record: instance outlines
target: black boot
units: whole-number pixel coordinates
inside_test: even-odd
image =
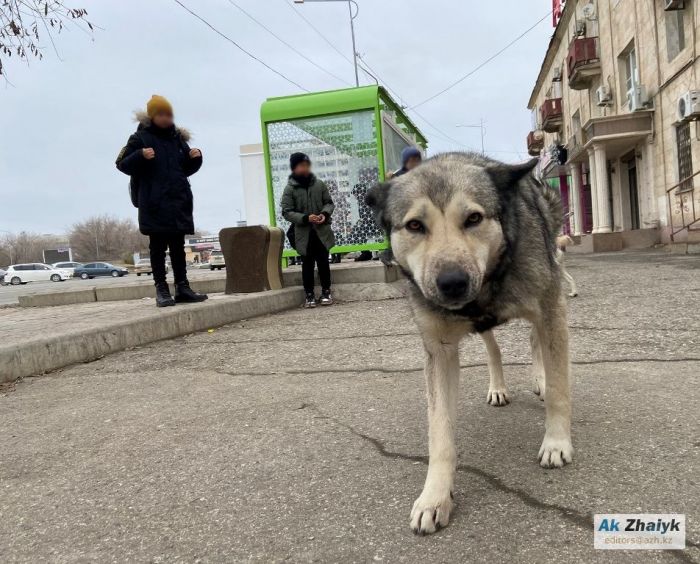
[[[171,296],[169,288],[167,283],[156,283],[156,303],[157,307],[163,307],[174,306],[176,303]]]
[[[185,282],[176,283],[175,302],[180,303],[195,303],[202,302],[208,299],[207,294],[198,294],[191,289],[188,281],[183,281]]]

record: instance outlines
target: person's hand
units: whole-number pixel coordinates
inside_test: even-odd
[[[142,153],[145,159],[150,160],[154,158],[155,156],[155,152],[153,148],[144,148],[143,150],[142,148]]]
[[[189,153],[189,157],[191,158],[195,158],[203,156],[202,155],[200,150],[196,148],[192,148]]]
[[[317,220],[316,224],[324,224],[326,219],[324,214],[319,214],[316,216]]]

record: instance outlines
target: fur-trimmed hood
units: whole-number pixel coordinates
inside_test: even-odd
[[[134,121],[138,123],[140,128],[144,128],[149,127],[152,123],[152,121],[145,111],[141,110],[134,111]],[[180,127],[175,127],[176,131],[184,142],[188,143],[191,140],[192,136],[191,132],[188,129]]]

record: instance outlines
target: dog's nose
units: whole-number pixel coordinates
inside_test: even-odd
[[[443,295],[448,298],[462,298],[467,291],[469,282],[468,274],[460,270],[451,270],[440,273],[437,279],[437,284],[438,288]]]

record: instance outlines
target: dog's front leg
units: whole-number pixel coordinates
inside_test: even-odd
[[[536,332],[545,373],[545,435],[539,451],[540,464],[544,467],[560,467],[572,461],[573,449],[570,433],[571,411],[571,394],[569,376],[570,369],[568,343],[568,332],[565,307],[562,297],[545,310],[549,314],[535,323],[534,331]]]
[[[453,504],[452,494],[456,464],[456,452],[454,434],[458,395],[459,367],[458,342],[445,343],[425,338],[426,360],[425,371],[428,406],[429,440],[429,466],[423,491],[414,504],[411,514],[411,529],[418,534],[433,533],[439,528],[448,524]]]

